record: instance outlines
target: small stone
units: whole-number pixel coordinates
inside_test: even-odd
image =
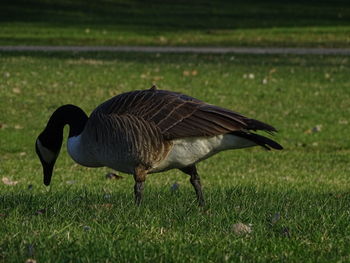
[[[248,225],[241,223],[238,223],[234,224],[232,228],[233,232],[237,235],[244,235],[249,234],[253,231],[252,230],[250,225]]]

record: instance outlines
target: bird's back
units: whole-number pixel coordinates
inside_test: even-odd
[[[273,127],[265,123],[252,119],[246,117],[236,112],[217,106],[207,103],[186,95],[174,92],[163,90],[152,89],[148,90],[140,90],[124,93],[114,97],[98,106],[95,111],[108,115],[122,115],[129,114],[142,119],[155,125],[159,128],[164,137],[168,139],[174,139],[188,137],[211,136],[223,134],[243,129],[248,130],[255,130],[276,131]]]

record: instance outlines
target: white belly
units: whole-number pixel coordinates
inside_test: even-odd
[[[246,139],[230,134],[227,134],[210,137],[199,137],[179,139],[173,141],[173,147],[166,158],[157,165],[152,171],[156,172],[159,171],[166,170],[174,168],[180,168],[188,166],[194,164],[211,156],[221,151],[231,149],[235,149],[248,147],[255,146],[255,143]]]

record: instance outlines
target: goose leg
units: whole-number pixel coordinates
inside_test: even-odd
[[[134,178],[135,182],[134,189],[135,201],[136,205],[140,205],[141,204],[144,187],[144,183],[146,179],[146,175],[147,173],[144,169],[138,168],[136,168],[134,174]]]
[[[191,176],[190,181],[194,188],[196,193],[197,199],[199,203],[199,206],[203,206],[205,205],[205,201],[203,196],[202,189],[200,181],[200,178],[197,172],[196,166],[194,165],[190,166],[189,166],[179,169],[183,172]]]

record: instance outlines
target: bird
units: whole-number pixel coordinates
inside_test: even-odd
[[[59,107],[55,110],[49,119],[46,126],[36,139],[35,148],[42,165],[45,185],[50,185],[54,166],[59,154],[63,140],[63,129],[65,125],[69,126],[67,145],[68,153],[75,162],[85,167],[107,167],[134,176],[134,196],[136,205],[141,205],[145,181],[148,174],[157,173],[173,169],[178,169],[190,176],[190,182],[194,188],[199,206],[205,206],[200,177],[196,168],[196,164],[222,151],[256,146],[260,146],[268,150],[272,149],[283,150],[282,146],[274,140],[256,133],[260,130],[272,134],[278,131],[270,125],[260,121],[246,117],[241,114],[219,106],[213,105],[184,94],[166,90],[162,90],[153,85],[150,89],[130,91],[113,97],[99,105],[89,116],[79,107],[71,104],[67,104]]]

